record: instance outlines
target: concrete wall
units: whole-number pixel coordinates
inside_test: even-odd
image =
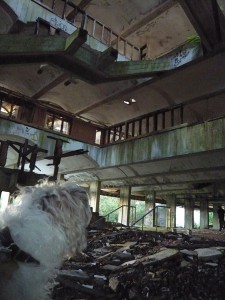
[[[88,156],[101,167],[115,166],[161,159],[207,151],[210,151],[225,148],[225,118],[208,122],[194,126],[180,128],[155,135],[110,146],[105,148],[101,148],[73,140],[64,136],[63,139],[69,142],[63,145],[63,151],[69,151],[82,148],[89,151]],[[4,119],[0,119],[1,136],[5,136],[9,139],[14,136],[14,140],[16,136],[17,136],[23,139],[27,139],[40,147],[49,151],[47,155],[52,155],[54,151],[55,142],[48,139],[47,136],[62,138],[62,137],[53,132],[44,131],[27,126]]]
[[[221,149],[225,147],[225,118],[219,119],[197,125],[182,127],[169,131],[164,132],[147,137],[118,144],[119,145],[113,145],[106,148],[102,149],[100,157],[98,159],[98,163],[103,166],[112,166],[147,161],[155,160],[196,153]]]

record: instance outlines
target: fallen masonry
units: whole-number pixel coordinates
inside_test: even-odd
[[[161,233],[159,232],[134,230],[128,229],[122,229],[118,230],[110,231],[101,230],[89,231],[88,236],[88,246],[84,254],[73,258],[65,262],[57,277],[53,295],[54,300],[75,300],[104,299],[123,300],[154,299],[152,300],[167,299],[175,300],[188,299],[205,299],[220,300],[225,299],[225,241],[216,239],[211,239],[198,236],[174,232]]]

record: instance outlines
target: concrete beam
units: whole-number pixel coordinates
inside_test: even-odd
[[[107,73],[108,77],[113,78],[121,79],[130,78],[150,77],[156,75],[156,74],[161,72],[170,70],[170,64],[168,60],[164,59],[158,59],[160,60],[152,61],[145,60],[139,61],[126,61],[116,62],[112,64],[105,70]]]
[[[179,0],[180,3],[186,14],[200,37],[207,51],[211,51],[215,48],[220,44],[225,42],[225,18],[216,0]]]
[[[172,70],[173,70],[181,66],[191,62],[196,59],[202,56],[202,52],[201,45],[196,46],[192,43],[189,43],[175,50],[166,56],[164,57],[153,60],[128,61],[122,61],[116,62],[110,65],[105,71],[105,72],[109,78],[118,80],[132,78],[139,78],[156,76],[158,74]],[[177,60],[177,56],[180,56],[179,60]]]
[[[57,54],[65,51],[69,54],[74,54],[85,42],[87,38],[87,31],[82,29],[78,29],[67,38],[59,36],[43,36],[15,35],[17,34],[11,35],[1,35],[0,44],[0,57],[4,56],[13,55],[17,55],[21,54],[26,55],[38,55]]]
[[[116,60],[118,55],[118,51],[111,47],[110,47],[100,54],[98,58],[96,67],[100,70],[103,70],[111,64]]]
[[[87,31],[81,28],[80,28],[70,35],[66,40],[66,45],[65,50],[67,53],[68,54],[72,54],[76,53],[77,50],[85,43],[87,39],[88,33]]]

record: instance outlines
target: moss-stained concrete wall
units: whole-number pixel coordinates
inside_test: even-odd
[[[0,139],[18,140],[23,141],[26,139],[44,149],[48,150],[48,155],[52,155],[54,153],[55,141],[48,138],[48,136],[61,138],[69,142],[63,144],[63,151],[65,152],[78,149],[88,150],[88,157],[93,161],[95,166],[104,167],[125,165],[128,164],[162,159],[201,152],[217,150],[225,148],[225,118],[216,120],[196,125],[178,128],[170,131],[165,132],[155,135],[110,146],[105,148],[101,148],[70,139],[50,132],[37,129],[7,120],[4,119],[0,119]]]
[[[98,163],[102,166],[124,165],[125,164],[168,158],[175,156],[179,156],[201,152],[215,150],[225,148],[225,118],[191,126],[183,127],[151,136],[115,145],[102,149]]]
[[[18,141],[23,143],[25,139],[29,140],[30,144],[35,144],[44,149],[48,151],[48,155],[53,155],[54,153],[55,142],[53,139],[49,139],[48,136],[56,138],[60,138],[69,143],[63,143],[63,151],[68,151],[77,149],[85,147],[86,150],[87,145],[60,135],[58,135],[55,133],[41,130],[34,128],[18,123],[3,119],[0,119],[0,139]]]

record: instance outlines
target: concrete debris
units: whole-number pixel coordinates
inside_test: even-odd
[[[195,249],[195,253],[196,251],[198,255],[198,258],[201,260],[208,261],[212,261],[216,260],[224,255],[223,254],[221,251],[215,249],[209,248],[203,248],[201,249]]]
[[[205,239],[198,236],[187,234],[181,234],[174,232],[165,233],[146,231],[120,229],[122,230],[106,231],[102,230],[89,232],[88,245],[84,255],[74,257],[64,263],[63,267],[55,281],[59,283],[54,287],[53,300],[60,300],[64,299],[69,300],[84,299],[82,300],[96,299],[101,300],[110,299],[114,300],[151,299],[155,300],[168,299],[174,300],[187,299],[224,299],[225,291],[225,242],[216,240]]]

